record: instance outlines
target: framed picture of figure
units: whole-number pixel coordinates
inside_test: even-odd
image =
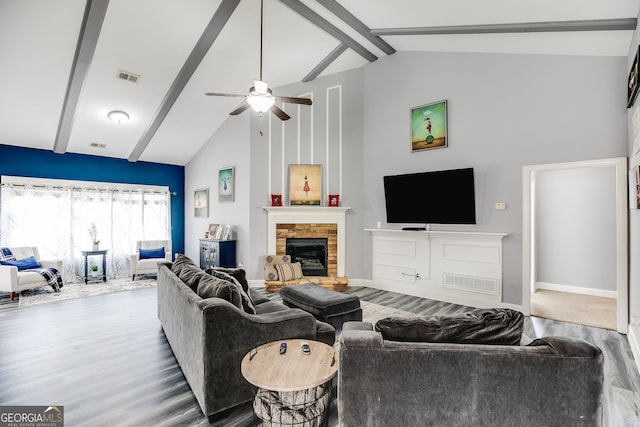
[[[322,197],[322,165],[296,164],[291,164],[289,167],[289,206],[306,206],[321,205]]]

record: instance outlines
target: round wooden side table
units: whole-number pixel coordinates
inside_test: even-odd
[[[264,426],[290,426],[301,425],[315,426],[326,425],[328,418],[329,400],[331,393],[331,383],[338,370],[338,356],[333,347],[318,341],[295,339],[289,339],[268,343],[251,350],[242,360],[241,369],[244,378],[255,387],[254,414]],[[303,354],[302,345],[305,341],[311,348],[310,354]],[[281,355],[280,350],[282,342],[287,344],[287,351]]]

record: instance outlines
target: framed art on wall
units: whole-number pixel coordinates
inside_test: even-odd
[[[444,148],[448,146],[447,129],[447,100],[441,101],[412,108],[411,113],[411,152],[427,150],[437,148]]]
[[[271,206],[282,206],[282,195],[278,194],[272,194],[271,197]]]
[[[228,167],[219,170],[218,192],[219,196],[219,201],[234,201],[234,182],[235,180],[234,167]]]
[[[629,108],[633,105],[638,94],[639,87],[640,87],[638,80],[638,67],[640,52],[640,45],[637,51],[628,76],[628,87],[627,108]]]
[[[208,189],[199,189],[194,191],[194,213],[195,217],[209,217],[209,200]]]
[[[321,205],[322,197],[322,165],[292,164],[289,167],[289,206],[302,205]]]

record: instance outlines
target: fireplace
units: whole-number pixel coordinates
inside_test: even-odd
[[[286,255],[286,240],[292,238],[318,238],[327,239],[327,262],[327,278],[345,278],[345,245],[346,211],[351,208],[345,207],[285,207],[263,207],[267,215],[267,254]]]
[[[293,262],[300,262],[304,276],[328,276],[328,238],[286,238],[286,254],[290,255]]]

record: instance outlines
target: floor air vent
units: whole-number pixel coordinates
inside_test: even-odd
[[[479,293],[499,296],[499,281],[496,279],[471,276],[449,273],[443,273],[443,287],[471,292]]]

